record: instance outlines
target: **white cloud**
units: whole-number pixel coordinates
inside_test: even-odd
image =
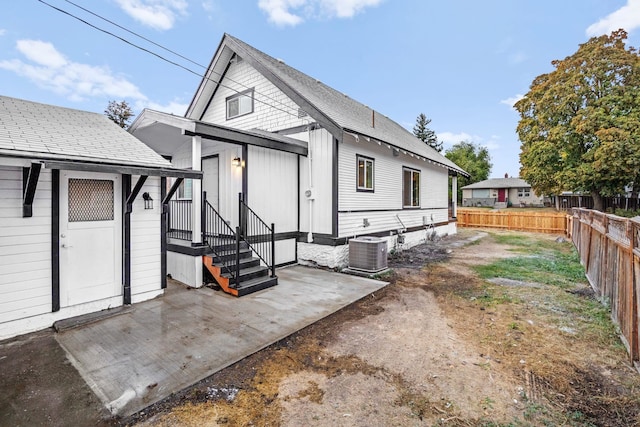
[[[187,0],[115,0],[123,11],[142,24],[155,29],[162,30],[167,30],[172,28],[178,15],[185,15],[188,7]]]
[[[62,54],[50,43],[37,40],[19,40],[16,46],[18,51],[25,56],[27,62],[17,59],[0,61],[0,69],[11,71],[30,80],[38,86],[64,96],[74,101],[81,101],[92,97],[125,98],[140,100],[146,100],[145,96],[140,92],[139,88],[124,77],[113,73],[108,67],[90,65],[71,61]]]
[[[45,42],[38,40],[18,40],[16,46],[18,51],[22,53],[26,58],[40,65],[50,68],[59,68],[67,65],[67,61],[62,54],[59,53],[51,43]]]
[[[367,7],[374,7],[380,4],[384,0],[258,0],[258,7],[267,13],[269,21],[279,26],[295,26],[301,23],[307,18],[313,16],[317,16],[325,18],[350,18]]]
[[[6,30],[1,28],[0,29],[0,36],[2,36],[6,34]]]
[[[516,94],[515,96],[511,97],[501,100],[500,101],[501,104],[504,104],[514,109],[514,105],[519,101],[524,98],[524,94]]]
[[[640,0],[627,0],[627,4],[591,25],[586,30],[586,35],[590,37],[603,35],[622,28],[629,32],[633,31],[640,26]]]
[[[382,0],[320,0],[321,6],[330,13],[340,18],[350,18],[363,9],[367,7],[374,7],[381,3]]]
[[[267,13],[269,21],[279,26],[294,26],[304,21],[300,16],[292,14],[289,10],[291,8],[297,8],[305,5],[306,0],[259,0],[258,7]]]
[[[474,135],[464,132],[455,133],[449,132],[436,133],[439,141],[443,142],[445,149],[463,141],[471,142],[486,147],[489,151],[497,150],[500,146],[498,140],[500,139],[498,135],[493,135],[489,138],[484,138],[478,135]]]

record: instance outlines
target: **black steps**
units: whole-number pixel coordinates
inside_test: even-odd
[[[235,288],[237,291],[239,297],[271,287],[277,285],[277,277],[271,277],[267,276],[265,277],[260,277],[241,282],[240,285]]]
[[[215,242],[220,244],[213,247],[213,253],[206,255],[211,258],[213,266],[217,267],[220,280],[229,286],[228,292],[238,296],[238,297],[262,290],[277,285],[278,281],[278,277],[270,277],[270,270],[265,266],[260,264],[260,259],[255,257],[246,242],[241,242],[239,257],[239,277],[235,279],[236,269],[236,241],[222,240]],[[223,290],[227,291],[223,285]]]

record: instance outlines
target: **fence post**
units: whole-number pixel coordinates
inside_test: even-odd
[[[636,360],[640,359],[639,354],[638,318],[638,301],[637,284],[635,279],[636,275],[635,270],[636,266],[634,249],[635,243],[636,245],[633,224],[630,219],[626,219],[627,231],[627,237],[629,240],[630,262],[631,262],[630,275],[627,279],[630,287],[630,306],[631,325],[630,342],[630,355],[632,365]]]

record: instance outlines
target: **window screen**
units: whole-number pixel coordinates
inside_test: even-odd
[[[109,221],[114,220],[114,182],[110,180],[81,179],[69,178],[68,195],[68,222],[101,221]]]

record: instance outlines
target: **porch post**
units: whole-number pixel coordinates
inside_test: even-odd
[[[192,245],[200,245],[202,242],[202,225],[201,221],[202,201],[202,182],[198,179],[192,179],[192,216],[191,220],[192,228]],[[192,136],[192,170],[197,171],[201,170],[201,136]]]
[[[457,173],[456,175],[452,175],[451,186],[452,194],[451,198],[452,208],[452,216],[453,218],[457,218]]]

